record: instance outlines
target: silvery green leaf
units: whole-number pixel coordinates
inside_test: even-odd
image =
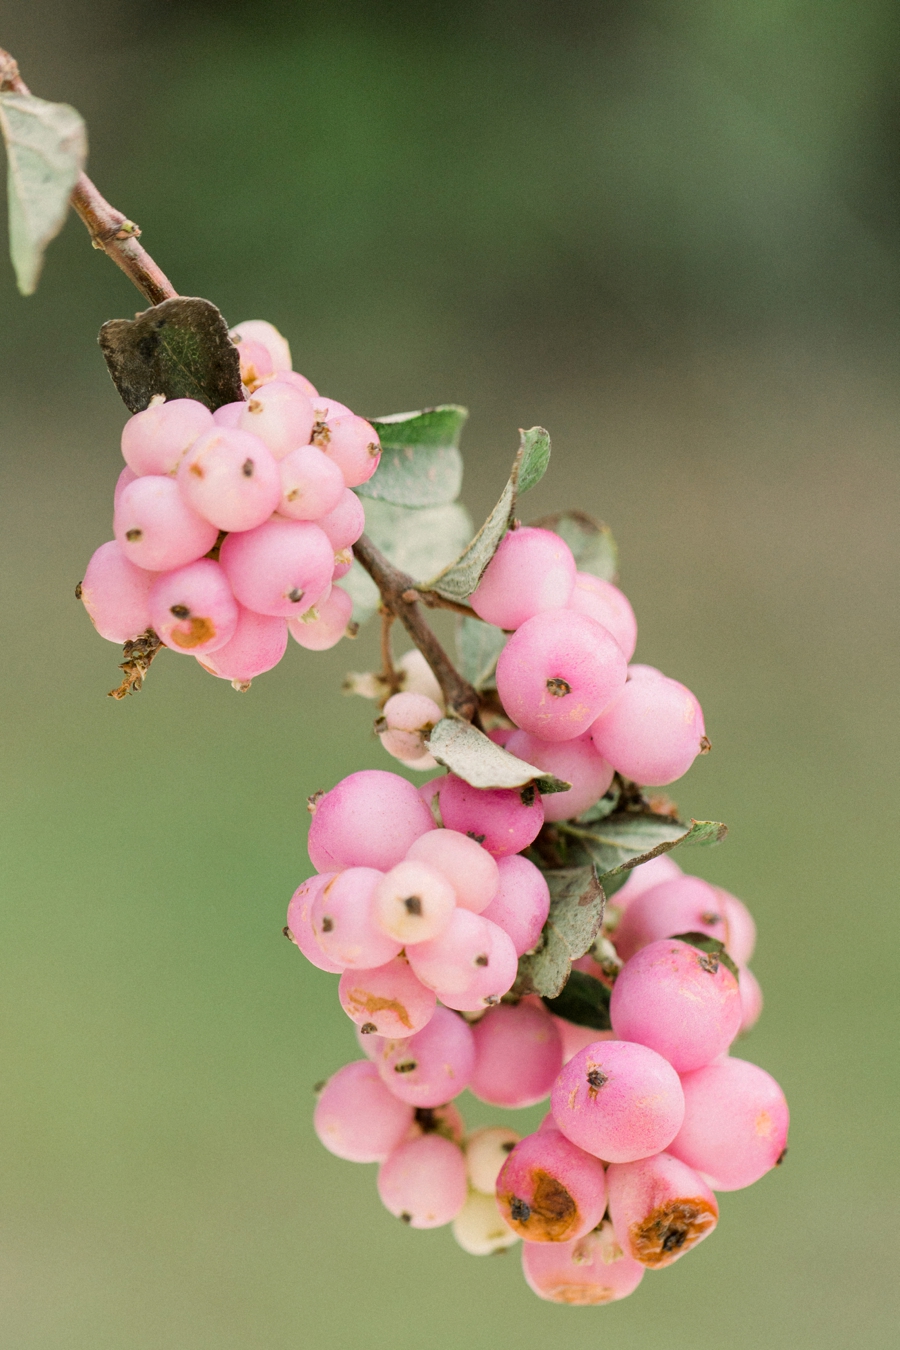
[[[459,619],[456,632],[456,643],[458,658],[458,667],[461,673],[477,691],[495,687],[494,672],[499,655],[509,637],[501,630],[476,618],[464,616]]]
[[[10,251],[19,290],[24,295],[31,295],[36,290],[46,248],[62,227],[67,213],[70,195],[87,158],[87,137],[84,122],[76,110],[67,105],[50,103],[29,94],[3,92],[0,96],[0,128],[7,148]]]
[[[581,511],[571,510],[550,515],[533,522],[534,526],[554,531],[568,544],[575,558],[577,569],[611,582],[617,579],[618,551],[610,528]]]
[[[460,492],[463,466],[458,446],[462,428],[468,415],[467,409],[454,405],[443,405],[431,409],[371,419],[381,441],[382,455],[378,468],[372,478],[357,488],[358,495],[408,507],[434,506],[453,502]]]
[[[479,789],[529,789],[533,784],[543,795],[567,790],[571,785],[514,756],[496,744],[470,723],[459,718],[445,717],[436,724],[427,738],[429,751],[436,760],[470,785]]]
[[[652,858],[686,844],[710,844],[720,842],[727,835],[727,825],[717,822],[691,820],[690,824],[664,816],[623,812],[586,826],[562,822],[559,827],[566,835],[574,839],[594,862],[604,883]]]
[[[519,476],[524,470],[529,487],[537,482],[545,469],[549,458],[549,436],[540,428],[520,432],[520,447],[507,482],[498,502],[477,534],[455,560],[431,579],[418,585],[419,591],[433,591],[448,599],[462,603],[475,589],[498,546],[512,524],[519,487]]]
[[[430,507],[412,508],[370,499],[365,502],[367,535],[395,566],[414,576],[429,567],[446,561],[457,555],[462,543],[470,537],[472,527],[470,515],[459,502]],[[379,593],[374,583],[358,562],[354,561],[351,570],[339,584],[346,588],[354,600],[353,618],[361,624],[374,613],[379,603]]]
[[[547,998],[557,998],[569,979],[571,963],[589,950],[602,926],[605,897],[594,866],[545,871],[551,897],[550,910],[536,951],[520,958],[515,991],[521,993],[536,992]]]

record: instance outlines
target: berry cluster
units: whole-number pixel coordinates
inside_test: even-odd
[[[516,981],[518,957],[537,943],[548,913],[551,895],[540,868],[510,847],[490,849],[446,819],[441,830],[416,787],[396,775],[371,769],[352,774],[327,793],[311,801],[310,858],[319,873],[299,886],[289,906],[287,930],[298,947],[320,969],[340,974],[340,1005],[366,1036],[408,1037],[426,1031],[434,1016],[438,998],[446,1008],[469,1013],[495,1006]]]
[[[570,1304],[597,1304],[624,1297],[634,1290],[646,1271],[670,1265],[710,1233],[718,1222],[717,1192],[749,1186],[779,1162],[785,1149],[789,1111],[779,1085],[762,1069],[728,1053],[735,1036],[759,1014],[758,988],[745,1000],[730,958],[694,946],[697,932],[715,932],[745,962],[753,952],[753,922],[741,901],[697,878],[686,876],[670,859],[657,859],[636,869],[618,895],[605,935],[581,966],[611,986],[609,1032],[574,1025],[553,1014],[533,995],[463,1016],[439,1004],[414,1034],[358,1035],[367,1058],[345,1065],[323,1086],[313,1122],[324,1147],[345,1160],[379,1163],[378,1190],[386,1209],[416,1229],[451,1224],[460,1247],[477,1256],[500,1250],[521,1238],[523,1270],[529,1286],[542,1298]],[[466,1088],[485,1103],[510,1108],[528,1107],[550,1096],[552,1108],[536,1132],[523,1138],[504,1126],[469,1133],[452,1100]],[[691,925],[690,940],[657,934],[678,932],[683,922]]]
[[[629,600],[614,584],[578,569],[571,549],[556,533],[539,527],[519,527],[505,535],[470,599],[471,608],[485,622],[512,633],[499,656],[496,671],[497,692],[503,711],[516,730],[497,729],[492,735],[514,755],[572,784],[570,790],[534,804],[530,818],[519,812],[516,849],[529,845],[543,822],[574,818],[606,793],[615,773],[638,784],[667,785],[683,775],[698,754],[709,750],[701,707],[691,691],[648,665],[628,665],[637,644],[637,623]],[[403,693],[388,701],[379,730],[384,748],[407,765],[420,770],[433,766],[423,739],[441,709]]]
[[[762,1009],[761,992],[748,966],[755,942],[754,920],[738,898],[682,870],[665,854],[636,867],[608,905],[601,934],[573,968],[604,996],[585,1026],[558,1015],[559,1003],[518,992],[516,960],[538,948],[551,903],[541,849],[523,857],[548,821],[559,827],[596,809],[617,776],[643,784],[668,785],[708,748],[700,706],[691,692],[648,666],[629,666],[637,636],[630,602],[613,584],[577,570],[573,553],[558,535],[544,528],[520,527],[506,534],[470,600],[478,617],[510,634],[497,661],[491,737],[518,758],[570,784],[566,791],[475,788],[452,771],[416,787],[379,770],[356,773],[311,802],[310,857],[318,873],[294,893],[286,932],[316,966],[340,974],[340,998],[367,1058],[346,1065],[323,1086],[314,1121],[322,1144],[343,1159],[380,1163],[378,1190],[386,1209],[417,1229],[449,1224],[465,1251],[486,1255],[521,1239],[524,1276],[537,1295],[560,1303],[602,1303],[631,1294],[647,1269],[666,1267],[711,1232],[719,1218],[715,1192],[748,1186],[781,1160],[789,1118],[782,1090],[764,1070],[728,1054],[737,1035],[751,1027]],[[420,656],[403,657],[375,728],[386,750],[410,768],[433,769],[428,735],[445,713],[441,690]],[[467,1088],[482,1101],[505,1108],[528,1108],[550,1096],[552,1108],[537,1132],[523,1138],[501,1126],[468,1134],[453,1100]]]
[[[320,396],[307,379],[292,370],[288,344],[266,321],[249,321],[234,331],[247,398],[211,411],[205,404],[185,397],[167,401],[160,395],[127,422],[122,435],[123,468],[115,490],[114,538],[92,556],[78,593],[100,635],[119,644],[130,642],[151,629],[170,650],[195,656],[206,670],[241,687],[279,662],[286,648],[288,632],[304,647],[318,651],[335,645],[351,623],[352,599],[336,582],[351,567],[351,548],[364,530],[364,508],[352,489],[370,479],[378,465],[381,447],[373,426],[341,404]]]

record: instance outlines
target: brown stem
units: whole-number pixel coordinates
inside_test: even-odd
[[[364,534],[353,547],[354,554],[379,588],[384,607],[396,616],[427,660],[441,687],[448,709],[467,720],[475,720],[478,709],[478,696],[473,687],[458,673],[435,635],[424,619],[417,601],[408,599],[406,592],[415,593],[413,579],[393,566]]]
[[[110,204],[83,172],[77,181],[70,198],[72,206],[87,228],[94,247],[105,252],[129,278],[145,298],[153,305],[177,296],[177,292],[166,276],[138,241],[141,232],[138,226]],[[0,89],[28,96],[30,91],[20,75],[16,61],[9,53],[0,48]]]
[[[391,633],[396,615],[383,603],[380,609],[382,623],[381,628],[382,681],[387,687],[391,695],[399,691],[400,685],[400,680],[394,665],[392,652]]]

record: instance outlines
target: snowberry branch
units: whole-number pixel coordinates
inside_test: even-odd
[[[354,546],[354,554],[378,586],[384,607],[400,621],[428,662],[440,685],[449,710],[468,720],[475,719],[478,707],[478,696],[474,688],[458,673],[435,635],[423,618],[416,599],[409,599],[410,595],[417,597],[412,578],[393,566],[364,533]]]
[[[478,697],[472,686],[459,675],[440,643],[423,618],[417,603],[420,598],[427,606],[449,608],[470,616],[470,609],[432,593],[420,595],[415,591],[413,579],[392,566],[364,535],[355,546],[354,552],[379,587],[385,614],[400,620],[432,668],[446,698],[448,709],[467,719],[477,717]],[[87,228],[94,247],[105,252],[128,277],[147,300],[154,305],[178,297],[178,292],[138,240],[141,229],[105,199],[90,178],[82,172],[71,194],[71,204]],[[28,96],[31,91],[21,77],[16,60],[0,47],[0,89]],[[138,688],[145,669],[141,669],[138,678],[128,682],[128,692],[133,685]],[[389,626],[386,622],[385,642],[389,643]]]
[[[90,178],[81,173],[71,194],[71,204],[87,228],[94,248],[104,251],[128,277],[145,298],[153,305],[176,297],[178,293],[162,271],[138,241],[141,232],[138,226],[106,201]],[[0,89],[27,96],[31,91],[21,78],[15,58],[0,48]]]

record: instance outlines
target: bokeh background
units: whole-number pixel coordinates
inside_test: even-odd
[[[15,52],[34,93],[74,103],[90,122],[92,173],[183,292],[212,297],[231,321],[267,316],[290,337],[298,366],[322,389],[372,415],[452,400],[468,404],[466,503],[481,516],[502,484],[521,427],[541,422],[553,432],[554,465],[528,504],[534,514],[576,503],[612,523],[641,627],[638,653],[699,692],[715,748],[676,789],[684,812],[731,823],[729,842],[683,861],[744,897],[757,915],[765,1015],[743,1050],[783,1081],[794,1112],[788,1163],[749,1191],[725,1195],[716,1236],[621,1305],[577,1310],[539,1303],[522,1285],[516,1252],[480,1262],[457,1250],[448,1231],[410,1233],[379,1207],[373,1169],[341,1163],[320,1149],[311,1130],[312,1085],[357,1052],[330,978],[308,967],[280,934],[287,898],[305,874],[305,796],[359,766],[389,766],[371,732],[372,705],[340,695],[341,674],[376,663],[372,633],[320,657],[296,649],[245,696],[165,653],[138,698],[112,703],[117,651],[94,635],[72,592],[92,549],[108,536],[123,412],[94,343],[100,323],[144,306],[73,219],[51,249],[39,295],[23,301],[0,265],[2,888],[0,1008],[0,1338],[18,1350],[280,1350],[294,1346],[530,1350],[592,1336],[622,1347],[884,1347],[896,1333],[897,1075],[898,443],[900,28],[888,0],[650,0],[400,3],[0,0],[0,43]],[[500,1115],[465,1099],[475,1123]]]

